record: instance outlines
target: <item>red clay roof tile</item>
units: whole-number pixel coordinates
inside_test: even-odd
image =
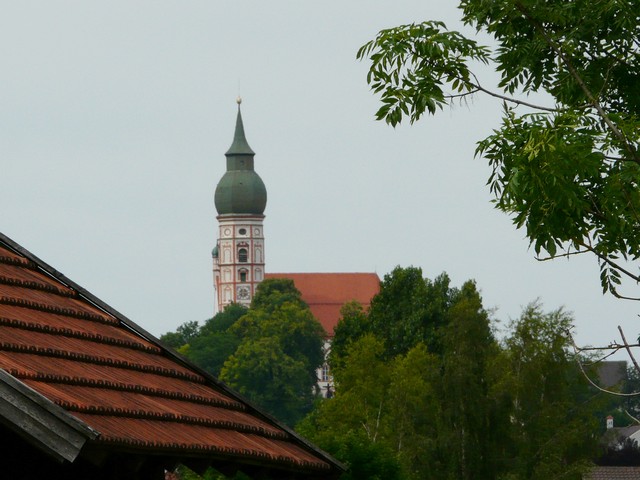
[[[233,460],[242,459],[304,471],[336,473],[342,468],[333,459],[301,439],[290,430],[256,409],[219,382],[164,348],[151,336],[3,236],[0,236],[0,367],[20,381],[70,413],[100,434],[93,444],[117,448],[123,447],[149,451]]]
[[[365,307],[369,307],[371,300],[380,290],[380,279],[376,273],[270,273],[265,275],[266,278],[285,278],[292,279],[296,287],[302,294],[302,298],[309,306],[314,316],[323,326],[329,336],[333,336],[333,331],[340,318],[340,310],[345,303],[355,300]]]

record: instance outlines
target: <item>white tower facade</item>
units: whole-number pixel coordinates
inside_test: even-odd
[[[249,305],[257,286],[264,278],[264,249],[263,216],[239,215],[222,215],[217,217],[219,222],[218,253],[214,260],[214,278],[217,295],[218,312],[232,302]]]
[[[221,311],[232,302],[248,306],[251,302],[257,286],[264,279],[265,265],[265,252],[263,222],[267,196],[264,184],[259,176],[254,170],[254,154],[246,140],[240,109],[240,100],[238,100],[238,112],[233,143],[226,155],[227,170],[216,187],[215,196],[215,204],[218,214],[219,233],[217,243],[212,252],[213,260],[214,285],[216,292],[217,311]]]

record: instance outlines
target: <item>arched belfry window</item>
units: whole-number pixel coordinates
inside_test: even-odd
[[[240,248],[238,251],[238,261],[241,263],[246,263],[248,260],[248,250],[245,248]]]
[[[247,281],[247,277],[248,271],[245,269],[241,269],[239,272],[239,278],[240,282],[245,282]]]

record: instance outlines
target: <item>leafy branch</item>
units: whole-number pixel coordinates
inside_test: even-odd
[[[371,61],[367,81],[382,102],[375,116],[395,127],[407,116],[412,124],[426,113],[434,114],[455,99],[481,93],[504,102],[502,125],[489,136],[477,143],[476,154],[486,159],[492,168],[488,183],[496,207],[511,216],[516,227],[525,229],[538,260],[574,256],[573,248],[594,253],[600,264],[602,290],[623,299],[635,299],[618,293],[622,277],[637,283],[640,279],[617,258],[636,260],[640,257],[640,160],[637,153],[640,136],[640,60],[638,41],[637,12],[629,2],[554,2],[511,0],[460,0],[464,22],[492,35],[498,44],[494,51],[454,31],[448,31],[443,22],[429,21],[384,30],[358,50],[357,58]],[[497,86],[502,92],[482,86],[471,67],[479,65],[493,65],[502,77]],[[544,92],[554,100],[553,107],[536,104],[518,97],[535,92]],[[517,113],[517,106],[525,106],[534,112]]]
[[[562,47],[553,40],[539,21],[534,18],[526,7],[519,1],[514,3],[518,9],[536,29],[565,65],[572,76],[582,90],[592,106],[593,106],[608,127],[621,142],[635,161],[639,161],[635,147],[631,144],[627,138],[612,121],[609,116],[595,96],[593,94],[580,75],[567,55],[563,52]]]

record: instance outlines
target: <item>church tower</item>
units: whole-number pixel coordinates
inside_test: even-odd
[[[217,243],[212,252],[213,261],[214,284],[217,300],[217,310],[221,311],[232,302],[249,305],[257,286],[264,278],[264,242],[263,223],[267,197],[265,185],[254,169],[254,153],[247,142],[240,109],[241,99],[237,98],[238,110],[233,142],[226,154],[226,172],[218,183],[215,192],[215,205],[218,215],[219,233]]]

